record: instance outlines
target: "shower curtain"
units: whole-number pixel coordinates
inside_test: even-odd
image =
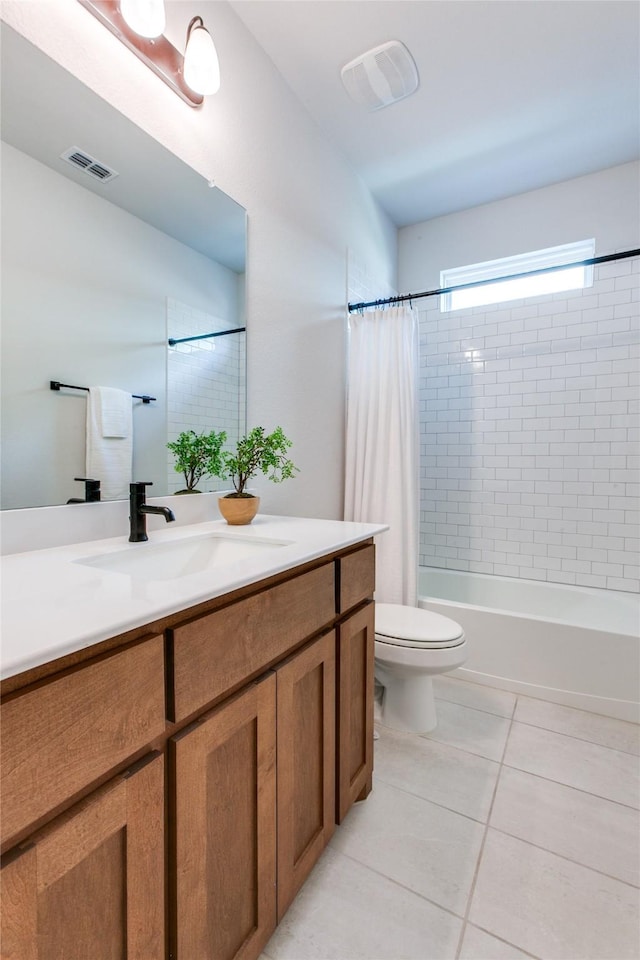
[[[376,538],[376,601],[417,605],[418,528],[419,524],[418,373],[418,320],[411,307],[399,306],[350,316],[346,445],[345,520],[388,523],[390,529]]]

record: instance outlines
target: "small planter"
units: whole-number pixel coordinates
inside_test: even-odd
[[[228,524],[233,525],[245,525],[251,523],[258,511],[260,503],[260,498],[255,496],[237,496],[227,496],[219,497],[218,504],[220,512]]]

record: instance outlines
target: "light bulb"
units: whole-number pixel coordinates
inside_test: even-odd
[[[191,90],[204,96],[216,93],[220,86],[220,72],[218,58],[214,43],[201,18],[196,16],[190,23],[187,34],[187,44],[184,57],[184,79]]]
[[[120,11],[123,18],[129,27],[140,36],[150,39],[159,37],[164,32],[166,21],[164,0],[120,0]]]

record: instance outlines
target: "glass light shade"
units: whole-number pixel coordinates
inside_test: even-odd
[[[120,0],[120,11],[124,20],[131,29],[140,36],[151,39],[156,38],[164,32],[166,20],[164,0]]]
[[[203,25],[193,25],[189,30],[184,59],[184,80],[193,91],[204,96],[216,93],[220,86],[220,72],[218,58],[214,43],[209,33]]]

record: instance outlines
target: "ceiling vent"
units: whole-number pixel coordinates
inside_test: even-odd
[[[95,179],[104,182],[108,182],[118,176],[117,172],[94,158],[84,151],[76,147],[73,147],[60,155],[62,159],[91,176]]]
[[[415,61],[406,47],[400,41],[389,41],[357,57],[342,68],[341,77],[348,94],[354,101],[372,111],[385,107],[414,93],[420,83]]]

